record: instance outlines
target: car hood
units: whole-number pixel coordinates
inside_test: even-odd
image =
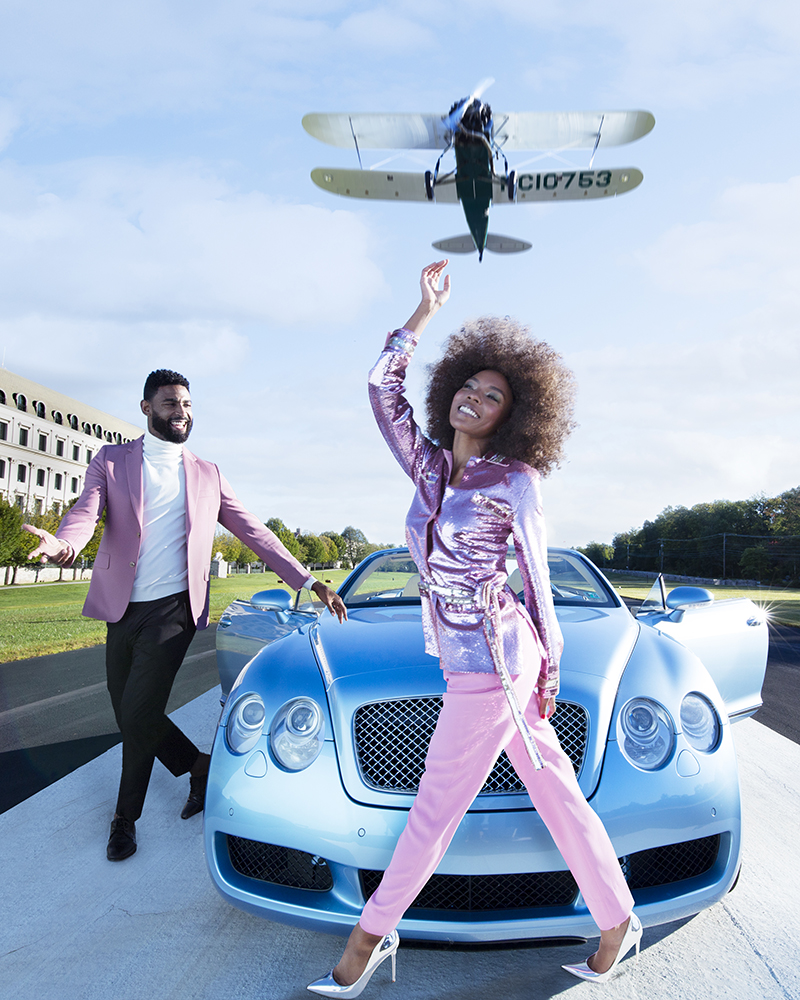
[[[440,694],[446,689],[438,659],[425,653],[419,607],[397,607],[393,608],[350,610],[348,623],[341,625],[331,619],[321,621],[313,644],[325,681],[342,774],[348,793],[358,801],[386,806],[388,799],[399,807],[408,808],[413,800],[408,794],[376,790],[364,784],[359,770],[354,747],[353,720],[356,710],[366,703],[404,698],[415,698]],[[589,717],[589,733],[580,782],[586,796],[590,795],[597,783],[618,685],[640,630],[626,609],[558,609],[565,641],[562,663],[560,700],[576,702],[585,708]],[[491,808],[520,807],[520,795],[491,797]]]

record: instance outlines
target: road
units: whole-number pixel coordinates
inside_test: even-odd
[[[95,647],[0,665],[0,813],[74,770],[120,741],[105,685],[104,646]],[[762,693],[764,704],[755,719],[796,743],[800,743],[800,629],[771,624],[768,666]],[[177,678],[168,707],[170,713],[218,684],[214,646],[216,628],[212,627],[197,633]]]
[[[101,645],[63,653],[0,664],[0,813],[4,811],[86,763],[121,741],[105,684],[105,646]],[[177,677],[168,706],[168,712],[172,712],[218,684],[215,650],[215,630],[213,626],[196,634]]]
[[[770,640],[767,670],[762,691],[763,705],[755,717],[759,722],[796,743],[800,743],[800,628],[778,625],[770,625]]]

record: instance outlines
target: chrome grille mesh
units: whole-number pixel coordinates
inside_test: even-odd
[[[359,707],[354,716],[354,730],[356,754],[363,779],[368,786],[381,790],[412,793],[417,792],[428,748],[442,705],[441,695],[370,703]],[[569,702],[558,702],[556,713],[551,720],[564,750],[579,774],[585,753],[588,729],[588,715],[582,706]],[[524,791],[524,786],[517,776],[506,754],[502,752],[480,793],[495,794]]]

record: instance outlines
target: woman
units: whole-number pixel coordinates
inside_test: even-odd
[[[438,656],[448,685],[417,796],[386,873],[350,936],[343,957],[329,976],[308,986],[322,996],[357,997],[377,967],[390,956],[394,973],[398,922],[440,862],[458,826],[504,748],[572,872],[602,935],[598,951],[583,964],[563,967],[583,980],[604,981],[641,937],[641,924],[632,912],[633,902],[606,830],[581,793],[570,760],[561,749],[549,719],[555,709],[562,639],[550,591],[545,535],[538,482],[560,459],[563,443],[572,427],[572,377],[552,348],[532,340],[514,321],[485,318],[467,326],[449,339],[444,357],[433,369],[427,400],[430,431],[437,444],[422,434],[402,393],[405,371],[422,330],[449,297],[449,276],[438,288],[447,260],[425,267],[421,276],[422,301],[404,328],[391,334],[370,378],[370,396],[378,424],[392,452],[417,487],[406,522],[408,543],[420,572],[426,651]],[[511,535],[524,585],[525,607],[507,586],[506,555]]]

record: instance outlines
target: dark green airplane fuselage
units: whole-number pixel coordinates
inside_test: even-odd
[[[455,141],[456,173],[456,189],[473,239],[481,259],[485,248],[488,231],[489,213],[492,200],[492,171],[491,154],[484,143],[458,134]]]

